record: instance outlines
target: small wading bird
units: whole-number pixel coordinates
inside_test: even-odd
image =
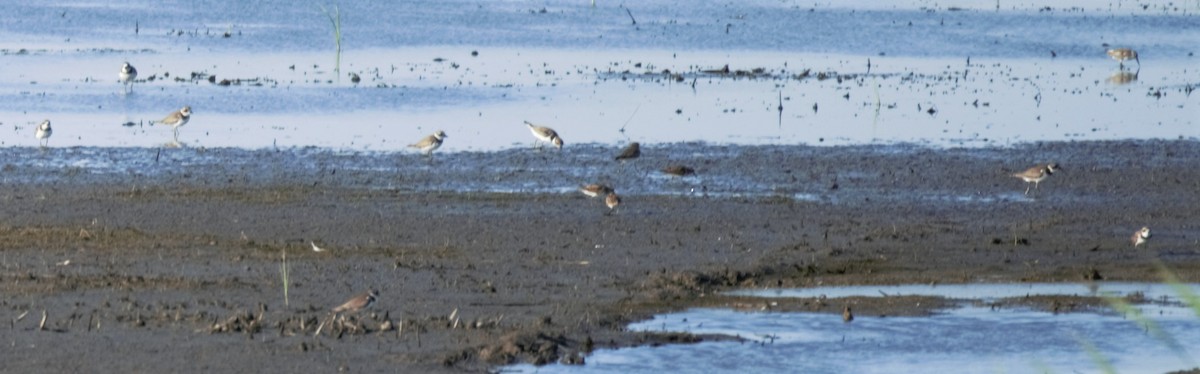
[[[538,141],[554,144],[559,149],[561,149],[563,145],[563,141],[559,136],[555,130],[547,127],[537,126],[526,120],[525,123],[537,140],[535,140],[535,148],[538,144]]]
[[[119,82],[122,83],[126,93],[132,93],[132,86],[138,74],[137,70],[131,65],[127,62],[125,62],[122,67],[119,73]]]
[[[610,209],[609,210],[610,215],[616,207],[621,203],[620,197],[614,192],[609,192],[605,199],[606,206]]]
[[[695,174],[695,170],[687,166],[677,165],[673,165],[663,168],[662,172],[669,175],[681,177]]]
[[[1119,65],[1123,70],[1123,62],[1132,59],[1136,61],[1140,69],[1140,61],[1138,58],[1138,54],[1135,50],[1127,48],[1116,48],[1107,50],[1107,54],[1113,59],[1119,61]]]
[[[178,140],[178,128],[186,124],[190,119],[192,112],[190,106],[185,106],[177,111],[171,113],[161,120],[155,122],[158,124],[167,125],[172,127],[176,141]]]
[[[617,155],[614,159],[618,161],[623,161],[629,159],[634,159],[640,157],[640,144],[637,142],[633,142],[623,149],[621,153]]]
[[[444,139],[448,137],[443,131],[439,130],[431,135],[425,137],[416,143],[408,145],[408,147],[417,148],[427,156],[431,156],[433,151],[439,148],[442,144]]]
[[[843,321],[847,323],[851,322],[854,318],[854,317],[851,311],[851,308],[847,305],[846,307],[845,305],[842,315]]]
[[[369,290],[366,292],[355,296],[336,308],[331,309],[333,313],[352,312],[356,312],[369,307],[375,302],[378,296],[378,292],[374,290]]]
[[[52,133],[51,122],[47,119],[39,124],[36,130],[35,137],[39,140],[39,144],[42,148],[48,146],[48,140]]]
[[[1043,165],[1039,165],[1028,169],[1020,173],[1013,174],[1012,176],[1024,180],[1025,182],[1034,184],[1033,188],[1037,189],[1040,182],[1046,179],[1048,176],[1061,169],[1058,165],[1054,163]],[[1028,185],[1025,194],[1027,195],[1030,189]]]
[[[612,187],[602,184],[590,184],[580,187],[580,192],[589,197],[596,197],[609,194],[614,191]]]
[[[1146,243],[1151,236],[1149,227],[1144,227],[1132,234],[1131,241],[1135,248],[1142,244]]]
[[[50,120],[46,119],[38,125],[36,131],[35,136],[39,141],[39,145],[44,148],[48,146],[49,137],[52,135],[52,131],[51,124]]]

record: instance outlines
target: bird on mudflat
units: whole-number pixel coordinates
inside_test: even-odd
[[[413,144],[408,145],[408,147],[417,148],[427,156],[431,156],[433,151],[439,148],[443,143],[444,139],[448,137],[443,131],[439,130],[434,133],[421,139],[421,140]]]
[[[339,306],[332,309],[332,313],[351,312],[356,312],[368,308],[377,300],[378,292],[374,290],[368,290],[368,291],[353,297]]]
[[[617,206],[621,204],[621,200],[619,196],[614,192],[609,192],[605,199],[605,203],[609,210],[610,214]]]
[[[596,197],[600,196],[605,195],[614,191],[613,188],[604,184],[588,184],[590,185],[580,186],[580,192],[589,197]]]
[[[1030,168],[1022,172],[1014,174],[1012,176],[1023,180],[1028,183],[1034,183],[1033,188],[1037,189],[1040,182],[1046,179],[1048,176],[1061,169],[1055,162],[1043,165],[1038,165]],[[1025,194],[1027,195],[1030,189],[1028,185]]]
[[[1135,248],[1138,246],[1147,242],[1151,235],[1149,227],[1144,227],[1139,230],[1133,233],[1131,238],[1131,242]]]
[[[614,159],[618,161],[621,161],[629,159],[634,159],[640,157],[640,144],[637,142],[631,142],[627,147],[623,149],[621,153],[617,155]]]
[[[537,140],[553,144],[558,148],[561,149],[563,145],[563,141],[556,131],[548,127],[537,126],[526,120],[525,123]],[[535,141],[535,146],[537,146],[537,141]]]
[[[689,167],[680,165],[673,165],[663,168],[662,172],[669,175],[681,177],[695,174],[695,170]]]

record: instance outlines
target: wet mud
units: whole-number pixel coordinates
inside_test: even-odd
[[[797,146],[644,145],[642,157],[622,163],[610,161],[620,147],[578,145],[565,151],[517,149],[498,152],[437,154],[432,161],[410,153],[349,154],[329,150],[131,149],[6,149],[0,193],[0,317],[7,371],[406,371],[439,372],[482,371],[510,363],[584,362],[590,350],[634,345],[683,343],[731,337],[626,332],[625,325],[661,313],[695,307],[827,312],[836,321],[847,304],[860,316],[921,315],[935,312],[945,301],[930,298],[760,299],[725,296],[721,291],[748,288],[910,283],[1160,281],[1157,264],[1165,264],[1187,282],[1200,281],[1200,179],[1198,142],[1164,140],[1042,143],[990,149],[942,149],[902,146],[813,147]],[[1025,183],[1010,175],[1039,162],[1058,162],[1064,169],[1024,196]],[[622,195],[622,204],[610,213],[601,200],[583,196],[574,188],[594,181],[609,183]],[[1054,298],[996,304],[1070,311],[1093,308],[1092,300]],[[370,287],[379,291],[379,301],[364,311],[334,316],[329,310]],[[655,173],[669,162],[692,165],[697,175],[680,178]],[[1149,245],[1133,248],[1128,236],[1144,225],[1155,231]]]

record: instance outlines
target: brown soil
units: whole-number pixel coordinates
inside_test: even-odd
[[[447,192],[420,192],[378,185],[383,180],[421,180],[419,170],[395,178],[390,171],[359,171],[351,176],[377,185],[316,183],[305,172],[279,173],[253,184],[232,183],[247,177],[244,168],[204,167],[132,183],[123,176],[90,175],[75,169],[50,172],[49,178],[0,185],[0,315],[8,322],[0,355],[7,371],[193,372],[479,371],[512,362],[575,362],[589,350],[644,344],[683,343],[724,337],[625,332],[627,323],[696,305],[755,310],[807,310],[825,312],[840,323],[842,306],[852,304],[858,318],[886,315],[923,315],[944,306],[944,300],[926,298],[760,299],[723,296],[718,292],[738,288],[865,284],[1129,280],[1160,281],[1155,263],[1162,261],[1186,281],[1200,281],[1200,167],[1200,144],[1185,141],[1037,144],[1010,149],[960,150],[845,148],[745,148],[719,160],[697,161],[699,179],[682,179],[681,184],[701,184],[719,169],[748,180],[772,180],[784,172],[770,165],[786,165],[793,182],[820,190],[784,186],[779,196],[721,197],[622,194],[623,204],[610,216],[601,202],[575,194]],[[1021,194],[1024,184],[1008,175],[1046,157],[1067,169],[1051,178],[1027,201]],[[369,287],[380,290],[380,301],[367,311],[334,319],[328,310]],[[1054,298],[1005,304],[1069,311],[1094,307],[1088,299]],[[1149,247],[1132,248],[1127,237],[1144,225],[1155,231]],[[437,162],[447,166],[484,157],[478,154],[442,155]],[[14,180],[40,171],[11,166],[3,171]],[[289,273],[287,306],[280,271],[285,251]],[[818,195],[816,202],[792,199],[795,191]],[[311,151],[304,157],[335,159],[337,155]],[[659,169],[645,158],[629,163]],[[312,252],[310,239],[329,251]]]

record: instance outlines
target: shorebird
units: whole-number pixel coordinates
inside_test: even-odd
[[[135,68],[127,62],[125,62],[122,67],[120,71],[118,76],[121,83],[122,83],[126,93],[132,92],[132,86],[138,74],[136,68]]]
[[[609,212],[610,214],[621,202],[620,197],[614,192],[609,192],[605,199],[606,206],[610,209]]]
[[[336,308],[331,309],[333,313],[350,312],[356,312],[369,307],[377,300],[378,292],[374,290],[369,290],[366,292],[355,296]]]
[[[528,126],[531,132],[537,140],[554,144],[557,148],[561,149],[563,145],[563,141],[559,136],[555,130],[547,127],[537,126],[528,121],[523,122]],[[535,141],[535,146],[537,145],[537,141]]]
[[[39,144],[42,148],[48,146],[48,140],[52,133],[51,123],[50,120],[46,119],[38,125],[35,136],[39,140]]]
[[[617,155],[614,159],[618,161],[622,161],[628,159],[634,159],[640,157],[640,144],[637,142],[631,142],[627,147],[623,149],[621,153]]]
[[[851,313],[851,308],[847,305],[846,307],[845,305],[842,315],[843,321],[847,323],[851,322],[854,318],[852,311]]]
[[[613,192],[615,190],[611,187],[603,184],[588,184],[590,185],[580,186],[580,192],[589,197],[597,197],[602,195],[606,195]]]
[[[420,149],[426,156],[431,156],[433,151],[437,149],[442,145],[444,138],[448,137],[443,131],[439,130],[434,133],[421,139],[421,140],[413,144],[408,145],[408,147]]]
[[[1045,180],[1048,176],[1061,169],[1058,165],[1054,163],[1043,165],[1039,165],[1028,169],[1020,173],[1013,174],[1012,176],[1023,180],[1028,183],[1034,183],[1034,189],[1037,189],[1040,181]],[[1027,195],[1030,189],[1029,189],[1028,185],[1025,194]]]
[[[669,175],[681,177],[695,174],[695,170],[687,166],[677,165],[673,165],[663,168],[662,172]]]
[[[1151,235],[1149,227],[1144,227],[1132,234],[1131,241],[1135,248],[1138,246],[1147,242]]]
[[[1119,66],[1123,69],[1123,62],[1131,59],[1136,60],[1140,69],[1140,61],[1138,58],[1138,54],[1135,50],[1127,48],[1118,48],[1114,49],[1108,49],[1107,52],[1108,56],[1119,62]]]
[[[190,119],[192,112],[190,106],[185,106],[177,111],[171,113],[161,120],[157,121],[156,123],[164,125],[172,126],[174,131],[175,139],[178,140],[178,128],[186,124]]]

